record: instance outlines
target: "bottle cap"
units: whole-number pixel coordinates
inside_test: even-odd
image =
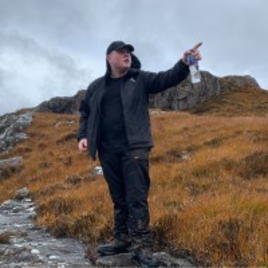
[[[187,61],[189,65],[193,65],[193,64],[197,63],[197,59],[192,55],[188,55],[187,57]]]

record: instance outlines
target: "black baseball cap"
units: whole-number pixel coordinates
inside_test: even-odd
[[[126,48],[131,52],[135,51],[134,50],[134,48],[131,44],[127,44],[122,41],[115,41],[111,43],[108,47],[106,53],[106,55],[108,55],[113,51],[120,50],[118,49]]]

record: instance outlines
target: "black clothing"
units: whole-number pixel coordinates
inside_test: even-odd
[[[97,248],[97,252],[102,255],[105,256],[113,255],[122,253],[126,253],[131,252],[131,242],[128,235],[126,235],[122,234],[120,238],[114,238],[110,243],[106,244],[99,245]]]
[[[152,267],[156,265],[155,261],[147,255],[143,249],[152,247],[152,240],[149,228],[149,221],[148,196],[150,185],[148,153],[153,144],[151,134],[149,113],[148,108],[149,94],[163,91],[178,84],[189,75],[189,67],[180,60],[171,69],[164,72],[155,73],[139,70],[141,65],[137,57],[132,54],[132,67],[124,77],[116,81],[110,80],[110,65],[107,61],[107,73],[89,85],[86,93],[86,97],[80,104],[80,126],[77,139],[87,138],[90,157],[95,159],[97,149],[100,160],[114,206],[114,237],[119,240],[122,236],[130,236],[133,251],[136,255],[137,261]],[[114,244],[99,248],[103,252],[114,253],[118,252],[118,247]],[[119,251],[125,250],[126,246],[120,247]]]
[[[126,134],[129,145],[129,149],[145,148],[149,148],[153,147],[153,143],[151,135],[149,114],[148,110],[149,94],[156,93],[163,91],[178,84],[188,76],[189,72],[189,67],[180,60],[174,67],[167,71],[156,73],[144,71],[137,69],[130,69],[127,75],[127,79],[122,83],[121,90],[122,104]],[[96,80],[90,84],[87,90],[86,97],[81,103],[79,111],[81,116],[80,119],[80,128],[77,136],[78,140],[86,137],[88,141],[89,154],[95,160],[97,148],[99,147],[100,136],[101,102],[106,88],[108,73],[106,75]]]
[[[105,92],[101,102],[101,114],[100,137],[100,146],[101,150],[112,152],[120,152],[125,151],[128,147],[128,142],[126,134],[125,126],[124,121],[123,108],[121,94],[121,86],[126,78],[125,76],[120,78],[114,79],[111,78],[107,79],[107,84]]]
[[[135,51],[134,50],[134,48],[131,44],[127,44],[122,41],[115,41],[111,43],[108,47],[106,53],[106,55],[109,55],[112,51],[116,51],[121,49],[124,48],[128,49],[130,53],[131,52]]]
[[[151,246],[151,237],[149,229],[149,217],[148,204],[147,202],[150,184],[149,169],[149,152],[145,149],[138,149],[121,153],[116,153],[100,152],[99,157],[103,169],[104,175],[109,187],[111,197],[114,204],[114,237],[120,239],[121,234],[129,234],[132,240],[132,246],[137,248],[141,245],[148,244],[146,245]]]

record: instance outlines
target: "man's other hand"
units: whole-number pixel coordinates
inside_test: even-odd
[[[87,139],[85,138],[84,138],[80,140],[78,144],[78,148],[80,152],[84,152],[87,151],[88,145]]]

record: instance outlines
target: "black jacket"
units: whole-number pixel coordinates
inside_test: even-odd
[[[121,89],[121,94],[123,106],[123,113],[125,121],[126,132],[130,149],[141,148],[149,148],[153,147],[153,141],[151,135],[149,111],[148,112],[149,95],[163,91],[178,84],[188,76],[189,72],[189,68],[180,59],[174,66],[174,67],[166,71],[157,73],[149,72],[131,68],[128,73],[128,79],[126,79]],[[89,151],[90,156],[95,160],[99,142],[100,132],[99,134],[100,125],[101,101],[105,90],[105,86],[108,73],[102,77],[101,77],[90,84],[87,90],[85,99],[81,103],[79,110],[80,114],[80,125],[77,137],[77,139],[87,138]]]

